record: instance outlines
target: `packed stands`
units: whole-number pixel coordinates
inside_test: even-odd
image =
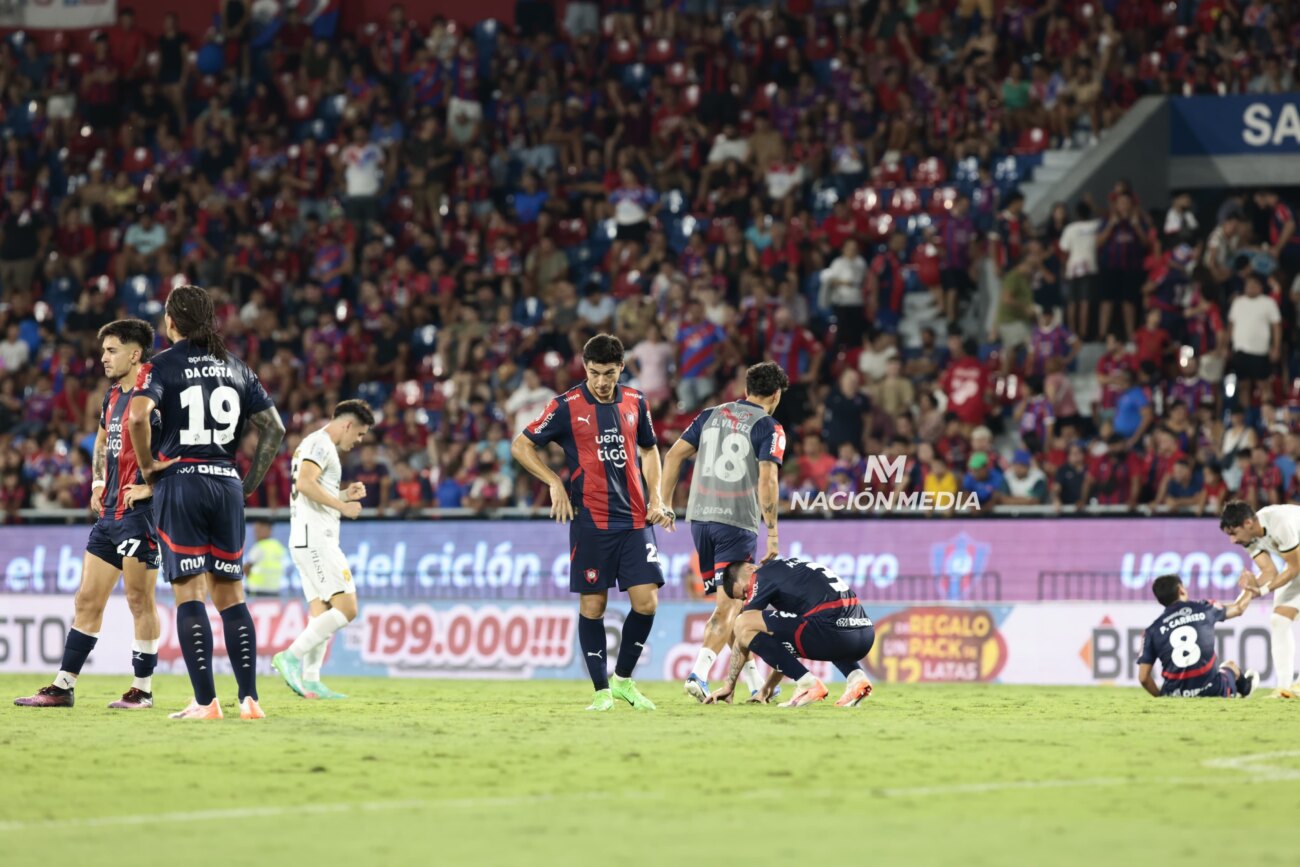
[[[1294,88],[1298,20],[1288,4],[882,0],[851,4],[808,0],[720,9],[716,0],[640,4],[569,2],[560,18],[523,3],[517,27],[409,19],[400,5],[358,34],[338,33],[295,12],[198,33],[144,31],[127,9],[106,33],[13,34],[0,47],[3,216],[0,258],[0,503],[10,522],[89,503],[90,460],[103,383],[94,332],[121,315],[157,320],[169,289],[193,281],[214,292],[228,345],[255,367],[287,418],[286,451],[251,505],[283,508],[289,495],[288,454],[338,399],[360,395],[382,411],[375,444],[359,451],[349,471],[384,515],[544,505],[545,493],[511,463],[508,442],[550,397],[583,378],[578,350],[590,334],[611,329],[628,345],[630,381],[650,395],[661,440],[670,442],[704,403],[740,396],[745,365],[770,357],[795,381],[778,412],[793,446],[783,471],[783,492],[861,488],[864,456],[908,454],[908,489],[974,491],[989,512],[1034,506],[1211,509],[1233,491],[1257,503],[1300,500],[1294,316],[1300,241],[1289,205],[1272,190],[1143,204],[1121,184],[1106,201],[1061,202],[1045,225],[1030,225],[1018,190],[1048,148],[1089,148],[1142,95],[1282,92]]]

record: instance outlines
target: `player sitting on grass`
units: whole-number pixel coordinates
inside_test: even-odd
[[[1234,543],[1244,546],[1260,570],[1257,576],[1249,574],[1242,587],[1260,596],[1274,592],[1273,611],[1270,619],[1272,660],[1276,678],[1276,688],[1270,698],[1293,698],[1300,690],[1300,683],[1293,683],[1295,651],[1294,622],[1300,612],[1300,581],[1295,580],[1300,573],[1300,506],[1288,504],[1265,507],[1256,512],[1245,502],[1237,500],[1226,503],[1222,512],[1220,526]],[[1279,574],[1273,560],[1274,555],[1282,559],[1286,568]]]
[[[854,707],[871,694],[872,686],[859,663],[869,652],[874,642],[874,627],[853,590],[834,572],[824,566],[798,558],[772,560],[760,567],[744,562],[730,563],[722,572],[721,589],[730,599],[744,599],[744,607],[734,624],[734,640],[726,684],[709,696],[705,703],[729,702],[746,658],[751,651],[775,670],[760,698],[767,699],[783,674],[797,681],[794,697],[782,707],[798,707],[826,699],[829,689],[796,658],[831,661],[847,678],[846,690],[836,705]]]
[[[1239,616],[1245,611],[1254,595],[1250,590],[1243,590],[1237,600],[1226,606],[1210,601],[1190,601],[1185,587],[1177,575],[1162,575],[1153,582],[1154,596],[1166,609],[1145,631],[1139,665],[1138,680],[1149,694],[1156,697],[1249,697],[1259,681],[1258,673],[1249,670],[1244,672],[1232,661],[1217,666],[1215,624]],[[1164,688],[1156,687],[1152,667],[1158,658],[1161,662]]]

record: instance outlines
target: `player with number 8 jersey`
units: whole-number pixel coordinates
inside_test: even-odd
[[[1138,674],[1139,683],[1153,696],[1200,697],[1249,697],[1258,681],[1258,675],[1252,671],[1242,671],[1232,660],[1219,664],[1215,628],[1218,623],[1240,616],[1247,608],[1253,596],[1244,590],[1235,601],[1225,606],[1210,600],[1191,600],[1180,578],[1175,575],[1163,575],[1154,580],[1151,588],[1157,600],[1166,609],[1144,632]],[[1161,665],[1164,682],[1162,687],[1156,687],[1152,669],[1158,659]]]
[[[211,719],[222,716],[213,681],[211,627],[203,600],[207,587],[223,620],[228,654],[238,683],[242,718],[261,718],[256,689],[256,633],[244,599],[242,559],[246,526],[243,501],[261,482],[282,441],[285,429],[276,409],[256,376],[243,362],[229,354],[217,332],[213,303],[205,289],[182,285],[168,295],[164,324],[172,346],[141,367],[130,404],[128,425],[141,472],[154,486],[154,507],[166,579],[172,583],[177,605],[177,631],[196,696],[192,705],[173,717]],[[241,480],[234,458],[247,425],[251,424],[260,432],[249,475]],[[147,420],[156,406],[162,412],[156,462],[153,458]]]

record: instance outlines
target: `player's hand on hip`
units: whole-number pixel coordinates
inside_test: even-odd
[[[164,461],[154,461],[149,465],[141,468],[141,472],[144,477],[147,484],[151,485],[157,482],[159,477],[164,470],[179,462],[179,457]]]
[[[550,516],[559,523],[567,523],[574,518],[574,509],[567,491],[562,483],[551,484],[549,489],[551,501]]]
[[[767,545],[765,554],[761,562],[765,564],[779,556],[779,537],[770,534],[767,538]]]
[[[341,515],[349,519],[356,519],[360,514],[362,510],[362,504],[358,501],[354,500],[345,503],[341,511]]]
[[[104,487],[100,487],[93,490],[89,506],[92,513],[97,517],[102,516],[103,510]]]
[[[731,684],[714,691],[706,698],[704,703],[709,704],[714,704],[724,702],[731,704],[735,688],[735,684]]]
[[[153,491],[152,486],[146,484],[144,485],[131,485],[126,487],[123,491],[123,500],[126,508],[131,508],[138,502],[152,498]]]

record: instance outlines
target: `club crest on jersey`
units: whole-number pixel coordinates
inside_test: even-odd
[[[594,585],[598,580],[598,570],[593,568],[585,570],[585,577],[587,582]]]
[[[636,413],[628,411],[630,412],[625,413],[625,418],[629,424],[634,423],[636,419]]]

